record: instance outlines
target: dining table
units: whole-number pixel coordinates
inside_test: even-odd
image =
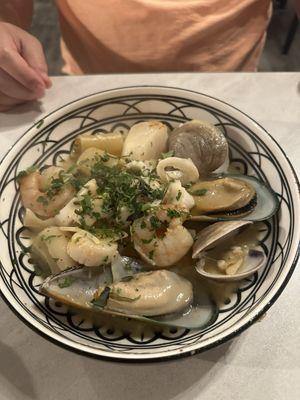
[[[35,333],[18,318],[0,298],[0,400],[59,400],[63,399],[82,400],[96,399],[107,400],[230,400],[300,400],[300,271],[298,265],[286,287],[272,307],[256,322],[240,335],[225,343],[207,351],[183,358],[149,363],[123,363],[91,358],[71,352],[56,345]],[[4,157],[11,147],[34,123],[65,104],[87,95],[115,88],[142,85],[159,85],[194,90],[222,100],[241,110],[261,124],[280,145],[298,174],[300,170],[300,72],[264,73],[238,73],[181,73],[117,74],[51,77],[53,85],[40,100],[18,106],[0,115],[0,158]]]

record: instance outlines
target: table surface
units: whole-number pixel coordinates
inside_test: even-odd
[[[141,365],[121,364],[91,359],[69,352],[47,341],[33,332],[16,317],[0,299],[1,326],[0,333],[0,400],[23,399],[70,399],[141,400],[147,399],[164,400],[175,399],[228,400],[234,399],[293,400],[300,399],[300,312],[300,283],[299,268],[295,269],[293,277],[280,297],[264,318],[231,342],[195,356],[175,361]],[[251,116],[267,129],[282,146],[298,174],[300,170],[300,73],[267,73],[193,74],[180,74],[104,75],[77,77],[53,77],[53,86],[41,102],[21,106],[5,114],[0,114],[0,158],[33,122],[62,105],[79,97],[107,89],[125,86],[146,84],[163,85],[191,89],[217,97],[237,107]]]

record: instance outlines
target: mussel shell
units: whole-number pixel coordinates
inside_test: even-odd
[[[253,176],[239,175],[226,175],[228,174],[219,176],[221,178],[225,176],[238,179],[243,180],[253,186],[256,194],[249,202],[248,204],[241,208],[227,212],[214,213],[214,214],[201,215],[197,214],[197,210],[194,208],[191,212],[191,220],[200,221],[219,221],[234,220],[263,221],[272,217],[277,212],[279,205],[279,199],[271,188]]]
[[[85,268],[78,267],[66,270],[58,274],[48,277],[40,287],[40,292],[63,303],[80,309],[120,316],[158,325],[179,327],[191,329],[196,328],[203,328],[212,323],[217,317],[217,308],[207,292],[198,284],[193,282],[193,303],[183,310],[179,312],[171,314],[153,317],[146,317],[138,315],[127,314],[98,307],[93,306],[92,301],[99,288],[112,283],[113,277],[109,267]],[[65,287],[59,287],[59,283],[63,284],[66,278],[72,281],[72,285]],[[135,261],[134,271],[143,270],[143,267],[137,269],[137,262]]]
[[[65,304],[83,309],[87,309],[91,310],[93,307],[91,302],[100,287],[104,287],[112,283],[112,276],[110,268],[111,267],[106,266],[102,267],[97,267],[93,268],[87,267],[76,267],[70,268],[60,273],[54,275],[50,275],[40,286],[40,292],[43,294],[53,298]]]

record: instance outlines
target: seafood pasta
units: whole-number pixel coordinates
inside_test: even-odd
[[[32,239],[31,254],[37,270],[44,279],[40,289],[45,295],[77,308],[171,325],[191,328],[201,326],[201,304],[208,301],[198,281],[205,279],[229,282],[242,279],[263,266],[266,256],[256,240],[246,240],[247,232],[255,232],[255,226],[261,221],[269,218],[276,212],[277,202],[272,190],[253,177],[235,174],[230,168],[228,142],[220,129],[204,121],[189,121],[171,130],[162,121],[149,121],[134,124],[125,136],[118,132],[80,135],[75,139],[69,157],[59,164],[39,169],[33,166],[18,175],[22,203],[25,209],[24,224],[29,231]]]

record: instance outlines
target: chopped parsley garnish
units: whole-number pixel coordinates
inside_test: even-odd
[[[174,155],[174,151],[172,150],[170,151],[165,153],[161,153],[161,158],[164,159],[169,157],[173,157]]]
[[[182,213],[179,211],[175,209],[171,208],[170,207],[167,211],[167,213],[168,217],[173,218],[177,218],[181,217]]]
[[[197,196],[204,196],[207,192],[208,190],[204,188],[202,189],[196,190],[192,192],[190,192],[192,195]]]
[[[91,174],[90,179],[95,179],[98,186],[97,195],[103,199],[102,210],[108,214],[111,221],[116,220],[120,221],[120,210],[125,207],[130,213],[130,218],[134,220],[144,215],[145,212],[151,208],[151,203],[156,200],[162,200],[165,189],[165,185],[159,183],[157,175],[152,171],[147,170],[147,175],[138,175],[133,171],[123,169],[122,165],[107,166],[100,156],[91,168]]]
[[[44,119],[42,119],[38,121],[38,123],[37,121],[35,125],[38,130],[44,123]]]
[[[110,157],[107,153],[106,151],[104,154],[100,156],[101,161],[106,162],[108,162],[110,159]]]
[[[113,299],[120,301],[129,302],[133,302],[141,298],[141,295],[138,296],[134,298],[127,297],[120,295],[120,293],[119,291],[113,292],[113,290],[110,294],[110,297]]]
[[[20,171],[17,176],[16,178],[18,181],[22,178],[36,171],[37,171],[38,167],[39,166],[32,165],[34,166],[31,166],[25,170]]]
[[[131,281],[134,277],[130,275],[129,276],[125,276],[120,280],[123,282],[127,282]]]
[[[65,278],[60,280],[58,284],[59,287],[61,288],[65,288],[71,286],[76,280],[76,278],[69,276],[70,277],[65,277]]]
[[[141,242],[145,244],[148,244],[152,242],[154,238],[153,237],[149,239],[141,239]]]
[[[181,197],[182,195],[182,192],[179,190],[176,197],[176,199],[178,202]]]
[[[45,206],[46,206],[50,203],[49,202],[45,196],[39,196],[37,199],[37,201],[41,203]]]
[[[151,259],[152,261],[154,254],[154,250],[151,250],[148,255],[149,259]]]
[[[143,219],[140,225],[140,228],[143,229],[147,228],[146,227],[146,223]]]
[[[152,228],[156,229],[160,228],[163,224],[163,222],[156,216],[154,215],[150,217],[150,223]]]
[[[64,186],[72,180],[73,180],[73,176],[72,174],[61,171],[58,176],[59,177],[52,177],[49,187],[47,189],[46,194],[48,197],[50,199],[57,195],[61,191]]]
[[[46,242],[49,241],[50,243],[51,239],[60,237],[63,235],[48,235],[50,236],[45,235],[41,235],[41,240]]]

